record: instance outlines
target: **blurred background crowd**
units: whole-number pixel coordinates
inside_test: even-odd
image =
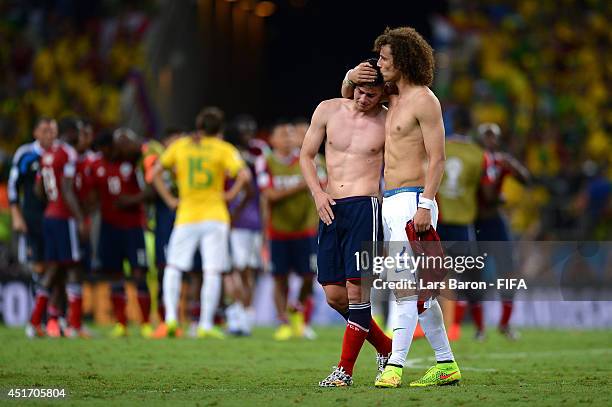
[[[259,122],[257,137],[265,141],[268,136],[267,126],[280,117],[309,117],[318,101],[339,95],[340,82],[346,71],[369,55],[373,39],[387,26],[412,25],[435,47],[437,68],[434,90],[442,102],[447,134],[453,133],[452,111],[467,106],[475,124],[492,121],[501,127],[504,148],[524,163],[534,178],[526,187],[510,178],[504,185],[505,206],[515,238],[527,240],[610,240],[612,236],[612,149],[610,145],[612,129],[612,31],[607,23],[612,19],[612,3],[605,0],[530,1],[526,0],[461,0],[433,1],[426,5],[387,3],[376,4],[367,25],[360,21],[365,3],[310,0],[262,1],[251,0],[149,1],[0,0],[0,150],[3,172],[0,193],[0,238],[8,248],[11,236],[5,185],[12,154],[20,144],[32,140],[32,128],[38,117],[82,116],[92,123],[95,134],[121,126],[129,127],[146,138],[159,138],[167,126],[192,127],[194,114],[205,104],[219,105],[230,118],[249,113]],[[10,255],[5,249],[3,264],[8,264]]]

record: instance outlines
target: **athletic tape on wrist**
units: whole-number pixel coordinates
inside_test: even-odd
[[[426,209],[431,210],[435,207],[435,203],[434,200],[422,197],[419,197],[419,202],[417,206],[418,208],[422,208]]]

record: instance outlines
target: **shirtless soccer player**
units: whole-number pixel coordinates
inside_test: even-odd
[[[318,280],[324,289],[328,303],[347,320],[340,361],[329,376],[318,384],[323,387],[348,386],[352,384],[352,371],[361,347],[366,339],[374,345],[378,353],[379,367],[381,371],[391,350],[391,342],[371,317],[370,288],[357,269],[354,253],[362,251],[362,243],[378,240],[380,227],[379,186],[383,155],[385,118],[386,110],[380,103],[383,92],[383,79],[379,72],[376,82],[354,88],[353,100],[343,99],[324,100],[315,111],[301,149],[300,162],[304,178],[313,196],[320,217],[317,254]],[[328,173],[328,185],[326,191],[322,190],[316,171],[315,157],[326,135],[325,154]]]
[[[417,232],[425,232],[431,227],[436,227],[438,210],[435,198],[443,174],[445,162],[444,131],[440,103],[429,87],[433,80],[434,61],[432,48],[413,28],[402,27],[394,29],[387,29],[375,40],[374,50],[379,53],[378,65],[386,82],[393,82],[396,86],[399,94],[390,96],[385,128],[384,172],[385,188],[382,209],[385,242],[393,242],[389,255],[394,256],[393,246],[399,245],[396,250],[411,250],[405,229],[411,219]],[[396,291],[397,311],[393,335],[392,354],[382,374],[375,382],[376,387],[399,387],[402,381],[402,371],[411,343],[417,322],[421,325],[430,344],[434,350],[437,362],[421,379],[413,382],[409,386],[424,386],[450,384],[458,381],[461,377],[447,338],[440,307],[435,298],[425,301],[425,308],[420,314],[417,308],[416,293]],[[367,65],[361,64],[354,70],[350,71],[343,85],[343,96],[350,97],[352,85],[374,77],[374,73]],[[409,271],[406,278],[415,278]],[[395,270],[396,277],[403,270]]]

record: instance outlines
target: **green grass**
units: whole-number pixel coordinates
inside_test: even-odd
[[[259,329],[252,338],[234,338],[223,341],[187,339],[175,340],[143,340],[136,336],[123,340],[101,338],[89,340],[27,340],[20,329],[0,328],[0,390],[0,405],[18,404],[5,398],[9,388],[65,388],[68,394],[66,400],[46,402],[53,404],[124,404],[184,404],[207,406],[237,405],[244,407],[257,405],[374,406],[472,406],[476,405],[549,406],[608,405],[612,397],[612,331],[523,331],[521,341],[509,342],[492,331],[484,343],[474,343],[468,330],[453,348],[464,378],[459,386],[418,389],[404,387],[397,389],[376,389],[372,386],[376,371],[373,349],[366,343],[356,366],[353,388],[323,389],[317,387],[317,382],[328,374],[339,357],[342,328],[318,328],[320,338],[315,341],[298,340],[281,343],[271,341],[272,329]],[[411,361],[404,373],[405,382],[419,378],[432,362],[432,353],[426,340],[417,340],[408,355]]]

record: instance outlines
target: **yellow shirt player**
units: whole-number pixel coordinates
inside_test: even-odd
[[[202,110],[196,120],[197,133],[180,138],[171,144],[161,156],[154,172],[154,184],[160,195],[170,208],[177,208],[177,216],[168,246],[167,259],[163,281],[163,297],[165,309],[165,324],[158,329],[156,336],[172,336],[177,334],[177,316],[181,282],[181,272],[192,270],[194,254],[199,248],[205,277],[201,295],[201,311],[198,332],[199,337],[223,337],[223,333],[213,327],[213,318],[221,293],[221,273],[229,268],[228,241],[230,220],[226,202],[232,199],[250,182],[251,176],[237,149],[220,138],[224,116],[218,108],[209,107]],[[174,170],[178,192],[178,200],[166,187],[161,175],[164,169]],[[225,176],[235,177],[236,181],[230,191],[224,192]]]

